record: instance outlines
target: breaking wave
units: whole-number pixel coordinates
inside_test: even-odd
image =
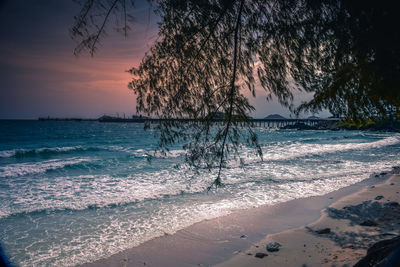
[[[92,147],[72,146],[68,147],[46,147],[34,149],[20,149],[6,150],[0,151],[0,158],[14,157],[17,158],[29,157],[40,156],[47,156],[62,153],[76,152],[83,151],[96,151],[100,148]]]
[[[10,165],[0,167],[0,178],[15,177],[35,174],[44,173],[48,171],[62,168],[79,164],[83,162],[88,162],[92,160],[88,158],[69,158],[71,159],[61,160],[56,159],[52,160],[44,161],[36,163],[30,163],[8,164]]]

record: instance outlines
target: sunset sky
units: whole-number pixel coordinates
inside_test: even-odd
[[[134,16],[136,21],[127,39],[121,34],[113,33],[112,28],[108,30],[109,36],[102,40],[101,45],[93,58],[86,54],[75,57],[72,52],[77,44],[70,38],[68,30],[73,23],[73,17],[80,11],[80,6],[72,0],[55,1],[51,0],[0,0],[0,119],[35,119],[40,116],[96,118],[104,114],[115,115],[116,113],[130,115],[135,114],[135,95],[126,87],[131,77],[125,71],[132,67],[137,65],[156,37],[157,33],[157,18],[152,12],[149,20],[149,7],[145,1],[138,1]],[[289,112],[276,103],[265,101],[266,93],[259,89],[256,99],[251,100],[257,110],[252,116],[263,117],[272,113],[279,113],[288,117]],[[301,94],[300,99],[308,98]]]

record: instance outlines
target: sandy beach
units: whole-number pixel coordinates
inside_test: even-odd
[[[378,173],[363,181],[325,195],[293,200],[275,205],[237,211],[230,215],[198,223],[172,234],[166,233],[163,237],[159,237],[105,259],[82,265],[85,266],[272,266],[351,266],[365,256],[368,248],[375,242],[397,236],[400,228],[399,219],[400,209],[396,203],[400,201],[400,178],[397,168],[391,172]],[[280,243],[279,251],[267,252],[266,245],[272,242]]]
[[[366,255],[368,249],[376,242],[391,239],[399,236],[400,226],[400,193],[400,175],[394,174],[384,184],[367,187],[356,193],[347,196],[337,201],[324,210],[320,219],[313,223],[303,227],[269,235],[263,240],[244,252],[217,266],[221,267],[228,266],[353,266]],[[268,252],[266,248],[272,241],[280,244],[279,251]]]

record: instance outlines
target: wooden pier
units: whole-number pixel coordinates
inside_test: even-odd
[[[322,118],[296,119],[291,119],[281,118],[277,119],[267,118],[262,119],[251,119],[250,121],[242,122],[234,122],[241,126],[245,126],[269,128],[281,128],[293,126],[306,127],[312,127],[331,128],[337,124],[341,120],[337,118],[320,119]],[[122,123],[139,123],[156,124],[165,121],[169,121],[178,120],[178,119],[161,119],[157,118],[141,117],[137,116],[130,118],[125,118],[106,116],[104,116],[97,119],[66,118],[57,118],[43,117],[38,119],[42,121],[92,121]],[[201,123],[201,121],[197,119],[179,119],[180,123],[181,122],[188,123]],[[211,123],[223,123],[224,119],[213,119]]]
[[[253,127],[274,128],[281,128],[289,126],[303,126],[316,127],[320,126],[323,128],[331,128],[337,124],[341,120],[337,118],[330,118],[328,119],[253,119],[247,122],[235,122],[241,126],[251,125],[249,126]],[[142,123],[155,124],[159,123],[163,121],[169,121],[174,119],[159,119],[155,118],[135,119],[128,119],[118,118],[120,119],[104,121],[102,122],[129,122]],[[194,123],[200,123],[200,120],[188,119],[180,119],[179,122]],[[225,121],[222,119],[214,119],[211,123],[222,123]]]

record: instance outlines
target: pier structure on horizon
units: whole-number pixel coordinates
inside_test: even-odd
[[[342,119],[338,118],[283,118],[285,117],[277,118],[267,118],[258,118],[260,119],[253,118],[248,121],[242,121],[236,122],[241,126],[250,125],[251,127],[280,128],[294,126],[298,125],[302,126],[311,127],[322,126],[325,128],[330,128],[338,123]],[[156,124],[165,121],[178,120],[182,122],[193,123],[201,123],[201,120],[197,119],[184,118],[182,119],[175,119],[153,118],[144,116],[120,117],[114,117],[105,115],[97,119],[64,118],[60,118],[42,117],[38,119],[41,121],[92,121],[122,123],[141,123]],[[216,118],[212,119],[212,123],[220,123],[224,122],[224,118]]]
[[[254,118],[247,121],[240,121],[237,123],[241,126],[244,126],[249,123],[251,127],[280,128],[289,126],[302,125],[313,127],[320,125],[327,127],[338,124],[337,123],[342,119],[338,118],[278,118],[260,118],[258,119]],[[199,123],[202,121],[198,119],[182,118],[184,119],[172,119],[154,118],[146,117],[124,118],[118,118],[112,117],[104,116],[98,119],[101,122],[122,122],[145,123],[154,124],[159,123],[163,121],[178,120],[182,122],[193,123]],[[215,118],[217,119],[212,119],[212,123],[220,123],[224,122],[224,118]]]

